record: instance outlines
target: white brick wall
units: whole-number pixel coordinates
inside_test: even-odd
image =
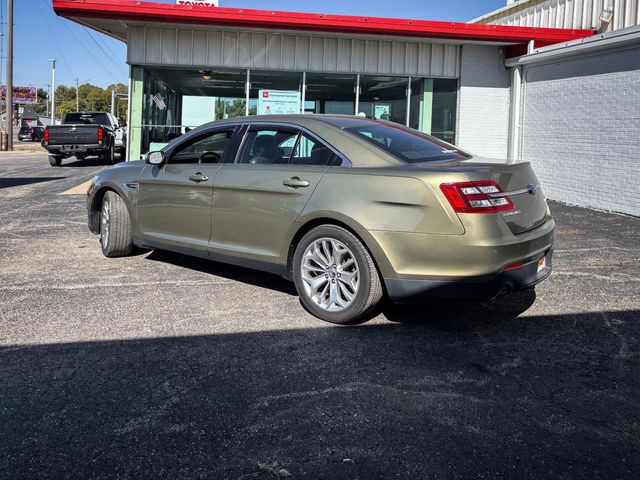
[[[565,202],[640,216],[640,46],[631,49],[587,55],[550,64],[527,67],[524,73],[525,80],[522,110],[521,159],[531,161],[547,197]]]
[[[506,158],[508,145],[508,131],[510,96],[510,85],[509,72],[503,65],[504,58],[502,50],[495,46],[463,45],[462,52],[460,86],[458,106],[458,132],[457,145],[475,154],[495,158]]]

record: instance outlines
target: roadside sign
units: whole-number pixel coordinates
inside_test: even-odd
[[[20,104],[33,104],[37,103],[37,87],[29,86],[13,86],[13,103]],[[6,101],[6,86],[2,85],[4,86],[0,86],[0,101]]]
[[[257,113],[258,115],[281,114],[295,114],[300,113],[301,103],[301,93],[298,91],[276,90],[259,90],[258,94]]]

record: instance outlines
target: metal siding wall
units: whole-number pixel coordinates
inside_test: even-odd
[[[199,67],[220,67],[327,72],[423,76],[457,78],[460,74],[460,47],[456,45],[430,44],[426,42],[339,37],[323,37],[314,35],[253,32],[229,30],[209,30],[187,27],[171,28],[131,26],[129,36],[128,60],[131,65],[177,65]]]
[[[515,26],[531,26],[555,28],[582,29],[596,28],[600,30],[603,25],[599,18],[600,14],[604,8],[613,9],[613,20],[601,31],[611,31],[640,24],[640,0],[541,0],[520,4],[516,4],[513,9],[478,20],[476,23],[508,25]]]

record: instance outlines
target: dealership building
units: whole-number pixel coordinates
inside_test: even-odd
[[[638,0],[598,0],[522,0],[467,23],[301,13],[170,4],[122,0],[52,0],[56,14],[126,42],[130,69],[128,159],[137,159],[201,123],[241,115],[292,113],[352,114],[393,121],[433,135],[481,156],[532,161],[548,198],[640,216],[640,37]]]

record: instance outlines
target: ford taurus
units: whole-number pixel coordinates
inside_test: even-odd
[[[554,222],[530,163],[483,159],[425,134],[393,123],[351,116],[283,115],[236,118],[206,124],[177,138],[161,150],[148,153],[144,161],[127,162],[99,172],[92,181],[87,200],[89,229],[100,236],[101,251],[108,257],[126,256],[135,247],[167,250],[275,273],[292,280],[306,309],[319,318],[333,323],[354,323],[369,318],[384,297],[396,302],[432,298],[483,300],[531,287],[546,278],[551,271]]]

